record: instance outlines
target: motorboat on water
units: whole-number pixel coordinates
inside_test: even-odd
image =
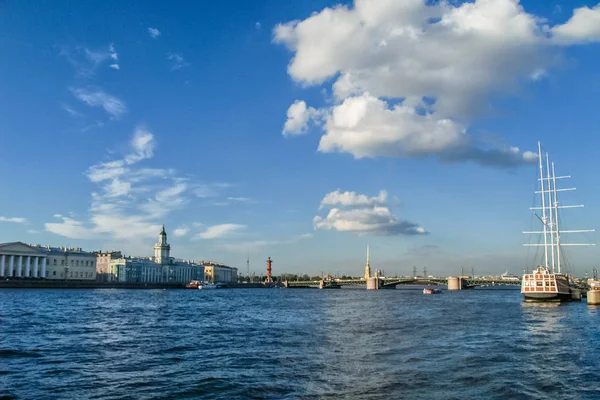
[[[440,294],[441,292],[441,290],[436,288],[424,288],[423,290],[423,294]]]

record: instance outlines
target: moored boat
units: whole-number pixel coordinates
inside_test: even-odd
[[[198,287],[200,283],[198,280],[193,280],[189,282],[185,285],[185,288],[190,289],[198,289]]]
[[[532,273],[523,275],[521,292],[524,297],[524,301],[528,302],[549,301],[559,301],[564,302],[572,299],[568,276],[563,274],[555,273],[551,273],[545,266],[540,266]]]
[[[440,294],[441,292],[441,290],[436,288],[424,288],[423,290],[423,294]]]
[[[545,164],[542,155],[541,145],[538,141],[538,152],[539,172],[538,179],[540,190],[534,192],[541,195],[541,207],[532,207],[531,210],[541,210],[541,216],[536,213],[535,215],[542,225],[541,231],[534,231],[522,232],[528,234],[541,234],[541,240],[537,243],[526,244],[523,246],[539,246],[544,248],[542,263],[531,273],[524,273],[521,282],[521,292],[526,302],[554,301],[559,302],[581,300],[581,290],[571,285],[569,275],[562,272],[562,246],[592,246],[596,244],[584,243],[562,243],[561,233],[573,233],[594,232],[594,229],[578,230],[559,230],[559,222],[563,223],[559,216],[559,209],[565,208],[584,207],[580,205],[573,205],[569,206],[559,205],[558,192],[576,190],[573,188],[557,189],[556,180],[571,176],[556,176],[554,163],[550,163],[548,153],[545,154]]]
[[[221,285],[217,283],[217,284],[212,283],[208,282],[204,282],[204,283],[198,285],[198,289],[201,290],[211,290],[219,288]]]

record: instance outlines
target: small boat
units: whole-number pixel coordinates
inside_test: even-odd
[[[185,288],[190,289],[198,289],[198,287],[200,283],[198,280],[193,280],[189,282],[185,285]]]
[[[441,292],[441,290],[436,288],[424,288],[423,290],[423,294],[440,294]]]
[[[198,287],[199,290],[211,290],[219,288],[222,285],[218,283],[217,284],[206,282],[205,283],[199,284]]]
[[[319,285],[319,289],[339,289],[342,287],[336,281],[330,280],[321,280]]]

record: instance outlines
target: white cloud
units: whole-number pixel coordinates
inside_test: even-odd
[[[124,102],[116,97],[105,93],[102,89],[96,88],[78,88],[76,89],[71,89],[72,94],[81,101],[92,107],[101,107],[114,118],[118,118],[127,112],[127,108]]]
[[[152,158],[155,145],[154,136],[142,125],[138,125],[135,130],[130,145],[136,152],[132,153],[125,157],[125,162],[128,164],[132,164],[142,160]]]
[[[70,106],[66,104],[62,103],[61,102],[61,107],[68,113],[72,116],[78,118],[83,116],[81,113],[75,110]]]
[[[112,42],[108,47],[92,50],[84,46],[78,46],[73,48],[69,47],[63,47],[58,55],[65,57],[68,62],[74,67],[78,74],[87,77],[93,76],[98,68],[109,60],[112,63],[108,66],[119,70],[118,55]]]
[[[186,205],[189,189],[186,178],[177,177],[174,170],[140,167],[140,162],[153,158],[155,147],[154,135],[145,126],[138,126],[134,131],[129,146],[129,150],[122,158],[93,165],[85,173],[90,181],[98,186],[97,190],[91,194],[91,204],[89,210],[89,217],[87,221],[70,217],[65,217],[59,214],[54,216],[62,221],[46,223],[45,227],[47,231],[67,237],[79,239],[108,238],[133,242],[156,237],[166,216],[173,211]]]
[[[214,239],[226,237],[241,230],[246,228],[246,225],[234,224],[221,224],[208,227],[205,231],[196,235],[196,238],[203,239]]]
[[[126,195],[130,193],[131,187],[131,182],[123,182],[116,178],[110,182],[105,188],[107,193],[105,194],[109,197],[117,197]]]
[[[378,196],[374,197],[369,197],[366,195],[347,191],[342,193],[338,188],[336,191],[328,193],[321,202],[320,208],[329,205],[354,206],[363,206],[384,205],[388,197],[387,191],[381,190]]]
[[[333,105],[313,111],[326,121],[319,147],[320,152],[338,151],[353,154],[356,158],[384,156],[401,157],[438,157],[444,160],[459,161],[470,160],[486,165],[507,166],[531,163],[528,153],[515,154],[511,146],[482,146],[467,129],[472,120],[490,109],[491,99],[497,95],[509,95],[518,91],[523,82],[540,79],[555,65],[556,42],[594,40],[600,39],[599,7],[578,9],[568,24],[550,29],[542,19],[526,12],[517,0],[476,0],[472,2],[433,2],[422,0],[355,0],[353,7],[340,5],[316,12],[307,18],[277,25],[274,30],[274,42],[283,44],[294,53],[287,71],[293,79],[303,85],[330,85],[334,96]],[[311,118],[310,106],[298,101],[289,110],[283,133],[304,133]]]
[[[188,234],[190,230],[186,225],[183,225],[174,230],[173,233],[175,237],[182,237]]]
[[[218,196],[221,190],[231,187],[232,185],[228,183],[205,183],[201,184],[195,184],[193,190],[195,195],[199,198],[205,198],[214,197]]]
[[[255,29],[257,30],[261,30],[262,26],[263,25],[259,22],[256,22],[255,25]]]
[[[571,44],[591,42],[596,41],[600,41],[600,3],[592,8],[586,7],[582,7],[574,10],[573,15],[565,24],[555,26],[552,28],[553,38],[558,44]]]
[[[110,57],[113,61],[113,63],[108,67],[118,70],[120,70],[120,66],[118,62],[119,58],[118,59],[118,54],[115,49],[113,44],[111,43],[109,47],[109,51]]]
[[[39,234],[40,232],[40,231],[32,229],[28,230],[27,229],[27,233],[34,234]]]
[[[22,223],[26,223],[27,221],[27,219],[26,218],[18,217],[8,217],[0,216],[0,222]]]
[[[400,219],[392,213],[389,207],[383,205],[387,197],[387,192],[382,190],[377,197],[371,197],[353,192],[347,192],[341,193],[337,190],[326,195],[321,202],[321,208],[325,205],[339,205],[345,208],[331,208],[325,217],[317,216],[313,218],[314,228],[361,234],[384,235],[418,235],[427,233],[424,228],[415,223]]]
[[[229,197],[226,199],[233,202],[242,203],[250,203],[254,202],[254,200],[248,197]]]
[[[155,39],[162,34],[161,33],[157,28],[149,27],[147,30],[150,36],[154,39]]]
[[[79,239],[92,239],[98,236],[95,231],[84,226],[82,222],[73,219],[68,217],[60,217],[62,220],[62,222],[54,223],[46,223],[45,226],[46,231],[60,235],[68,238]]]
[[[314,107],[308,107],[304,101],[297,100],[287,109],[287,118],[282,133],[285,136],[305,134],[308,127],[308,122],[319,117],[320,113]]]
[[[189,64],[184,58],[182,54],[176,53],[167,53],[167,59],[172,62],[171,63],[171,70],[173,71],[186,67],[190,66],[190,62]]]

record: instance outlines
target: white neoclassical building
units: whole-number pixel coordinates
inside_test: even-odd
[[[96,280],[96,254],[86,252],[79,248],[56,247],[36,245],[30,245],[20,242],[0,243],[0,277],[7,278],[37,278],[71,280]]]
[[[0,277],[7,278],[45,278],[47,274],[47,254],[39,248],[20,242],[0,243]]]

